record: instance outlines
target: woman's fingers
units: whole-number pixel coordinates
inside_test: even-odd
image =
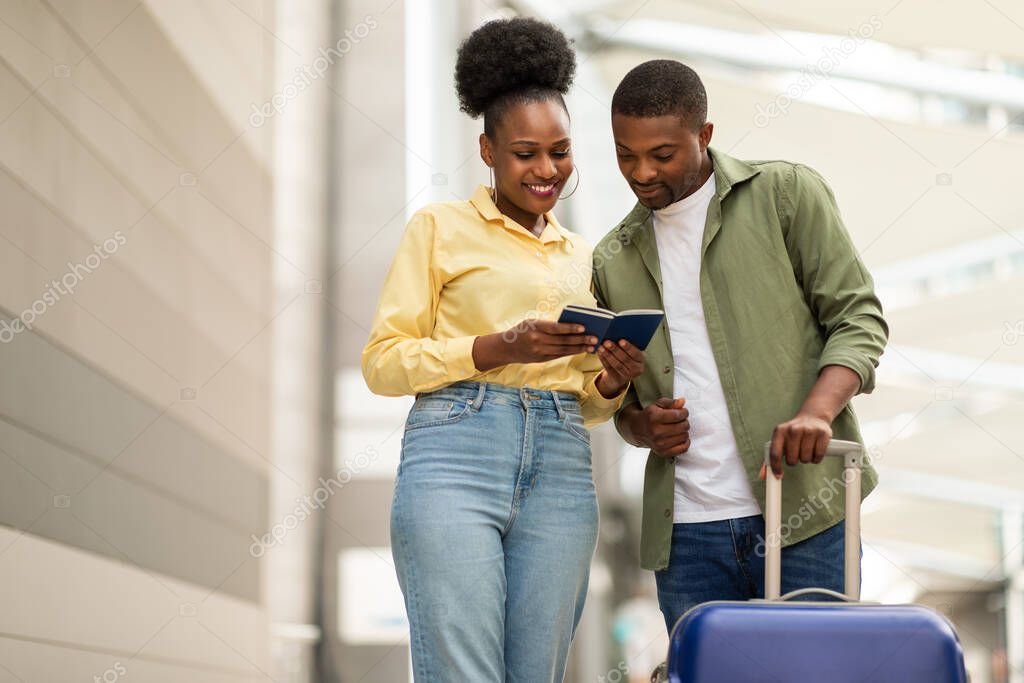
[[[605,341],[599,347],[597,337],[586,334],[582,325],[535,319],[527,319],[511,330],[516,335],[529,335],[524,339],[520,339],[526,352],[536,360],[548,360],[570,355],[597,351],[606,370],[616,373],[622,379],[629,380],[641,374],[644,368],[644,352],[626,340]]]
[[[538,319],[527,319],[520,324],[545,334],[558,335],[579,334],[585,332],[585,326],[575,323],[562,323],[553,321]]]
[[[551,345],[572,346],[584,346],[589,348],[595,346],[597,342],[597,338],[592,336],[582,335],[574,335],[551,335],[545,341]]]
[[[606,342],[602,345],[601,350],[617,361],[623,378],[627,379],[631,379],[641,374],[644,368],[644,358],[643,353],[624,340],[620,340],[618,343]],[[627,344],[628,348],[622,345]]]
[[[576,355],[582,353],[588,353],[593,347],[589,345],[555,345],[547,344],[535,347],[536,354],[546,359],[553,359],[571,355]]]
[[[633,362],[644,362],[644,352],[635,346],[627,340],[623,339],[618,341],[619,349],[620,347]]]
[[[614,345],[607,342],[601,346],[598,352],[599,358],[606,369],[616,373],[621,378],[630,378],[627,362],[621,356],[616,353],[618,350]]]

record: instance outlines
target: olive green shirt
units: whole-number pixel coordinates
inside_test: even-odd
[[[840,364],[858,373],[863,393],[873,390],[877,364],[889,334],[873,284],[848,235],[830,188],[819,174],[807,166],[783,161],[741,161],[709,148],[717,190],[709,205],[703,238],[699,281],[706,325],[741,458],[757,501],[764,510],[764,483],[758,480],[765,446],[777,425],[795,416],[824,366]],[[662,277],[650,210],[640,204],[597,245],[594,252],[594,291],[598,304],[615,311],[639,308],[662,308]],[[818,465],[788,466],[783,486],[783,545],[798,542],[836,524],[844,517],[842,463],[830,457]],[[654,571],[668,566],[672,533],[676,459],[648,455],[645,475],[641,539],[641,565]],[[623,406],[638,402],[643,408],[661,397],[673,397],[673,352],[664,320],[646,350],[646,370],[633,381]],[[834,438],[862,442],[853,408],[847,405],[832,423]],[[862,495],[866,496],[877,484],[877,472],[867,463],[864,471]],[[614,419],[620,432],[621,408]]]

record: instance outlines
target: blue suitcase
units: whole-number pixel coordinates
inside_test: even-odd
[[[682,616],[671,631],[667,667],[670,683],[855,683],[967,683],[961,647],[953,626],[939,613],[918,605],[887,605],[859,602],[860,571],[860,495],[846,495],[846,554],[845,595],[822,589],[804,589],[779,597],[780,578],[781,482],[767,470],[765,599],[747,602],[717,601],[698,605]],[[832,440],[827,455],[844,458],[845,492],[859,491],[863,447],[856,443]],[[817,593],[845,602],[786,602],[794,597]]]

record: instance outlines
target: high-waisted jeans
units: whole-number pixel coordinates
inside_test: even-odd
[[[407,418],[391,516],[392,550],[410,624],[414,678],[419,683],[560,683],[564,674],[568,650],[584,605],[590,564],[597,540],[598,510],[592,474],[589,436],[573,394],[472,382],[461,382],[418,397]]]

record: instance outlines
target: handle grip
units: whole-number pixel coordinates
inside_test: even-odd
[[[842,457],[844,462],[845,534],[845,552],[844,591],[849,600],[858,601],[860,596],[860,537],[861,469],[863,462],[863,447],[856,442],[833,439],[827,446],[826,457]],[[782,500],[781,491],[782,481],[772,473],[770,465],[770,452],[771,442],[766,442],[764,453],[764,459],[766,467],[765,544],[765,598],[769,600],[779,599],[781,590],[781,514]]]

